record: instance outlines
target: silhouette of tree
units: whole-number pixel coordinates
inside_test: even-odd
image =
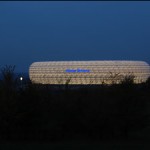
[[[15,66],[7,65],[5,67],[1,68],[1,72],[0,87],[0,94],[1,92],[0,99],[0,123],[1,121],[0,127],[1,137],[3,136],[1,135],[8,137],[10,136],[10,130],[13,130],[14,125],[16,120],[17,110],[17,96],[18,94],[16,88],[17,90],[17,79],[15,77],[14,72]]]
[[[1,70],[1,73],[2,79],[0,80],[1,86],[4,90],[4,91],[9,92],[15,90],[15,89],[17,85],[17,79],[16,79],[14,74],[15,66],[7,65],[5,67],[1,68],[0,72]]]
[[[134,82],[135,76],[131,74],[124,76],[123,81],[122,79],[120,83],[123,85],[130,85],[134,84]]]

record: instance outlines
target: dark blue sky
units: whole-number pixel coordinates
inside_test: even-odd
[[[7,64],[16,65],[16,72],[27,72],[30,64],[35,61],[62,60],[135,60],[143,60],[150,63],[150,2],[85,2],[44,2],[0,2],[0,67],[1,67]]]

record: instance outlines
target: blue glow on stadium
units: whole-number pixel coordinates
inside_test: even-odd
[[[87,73],[91,71],[87,69],[81,69],[77,68],[79,69],[66,69],[66,72],[69,73]]]

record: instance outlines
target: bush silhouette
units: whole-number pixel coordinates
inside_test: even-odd
[[[0,129],[0,138],[7,140],[44,140],[52,141],[76,139],[89,139],[93,140],[97,139],[101,140],[106,139],[123,138],[121,139],[130,138],[131,132],[138,132],[148,126],[149,118],[149,103],[150,91],[149,80],[143,84],[134,84],[133,79],[135,78],[126,78],[121,84],[105,85],[105,84],[97,86],[79,86],[75,88],[71,87],[71,85],[64,85],[64,88],[60,88],[60,84],[56,87],[48,85],[33,84],[27,81],[27,85],[21,90],[18,89],[17,79],[14,78],[14,66],[7,66],[1,69],[2,77],[0,84],[0,122],[1,120]]]

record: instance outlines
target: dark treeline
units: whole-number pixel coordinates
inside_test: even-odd
[[[14,78],[14,66],[7,66],[1,69],[2,78],[0,82],[0,140],[12,140],[55,141],[80,139],[91,140],[100,140],[123,139],[131,139],[133,134],[149,127],[149,116],[150,80],[148,79],[146,83],[138,84],[134,84],[132,79],[126,79],[120,84],[95,86],[89,85],[75,88],[69,85],[61,86],[56,86],[40,85],[33,84],[29,81],[23,81],[24,85],[21,85],[19,79]]]

